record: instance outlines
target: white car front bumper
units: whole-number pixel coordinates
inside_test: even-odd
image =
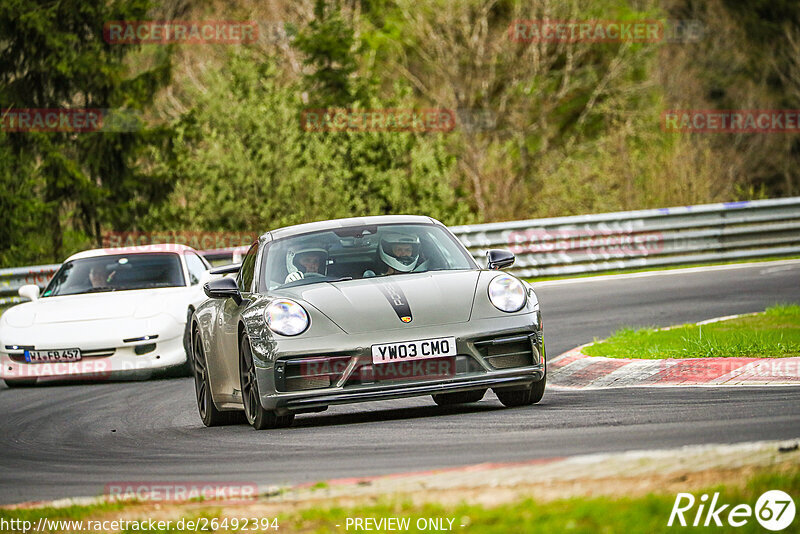
[[[22,379],[48,379],[57,378],[98,380],[124,378],[146,378],[155,370],[181,365],[187,360],[183,344],[184,326],[165,314],[156,318],[133,320],[105,320],[77,323],[63,323],[38,325],[34,328],[5,328],[0,339],[0,377],[7,380]],[[51,350],[76,348],[81,350],[81,360],[71,362],[28,363],[25,357],[25,350]]]

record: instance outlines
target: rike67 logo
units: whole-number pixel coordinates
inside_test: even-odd
[[[764,528],[771,531],[780,531],[785,529],[793,523],[796,513],[795,504],[791,496],[780,490],[771,490],[762,494],[758,499],[754,508],[747,504],[741,504],[733,505],[721,502],[719,492],[714,493],[709,502],[709,494],[704,494],[697,500],[693,494],[687,493],[679,493],[676,497],[668,522],[666,526],[720,527],[724,526],[741,527],[747,524],[755,517],[756,521]]]

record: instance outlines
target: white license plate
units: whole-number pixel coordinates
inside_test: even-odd
[[[445,337],[432,339],[395,343],[372,345],[372,358],[373,364],[378,364],[405,361],[409,361],[454,356],[457,354],[455,337]]]
[[[63,349],[59,350],[26,350],[24,354],[26,361],[32,363],[65,362],[79,361],[81,358],[81,354],[79,349]]]

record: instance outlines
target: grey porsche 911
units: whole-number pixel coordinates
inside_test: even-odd
[[[430,395],[439,406],[478,402],[490,387],[505,407],[530,405],[542,399],[546,381],[545,351],[539,302],[530,284],[500,270],[514,263],[512,253],[500,250],[487,251],[487,269],[481,269],[456,237],[441,222],[422,216],[376,216],[301,224],[267,232],[248,250],[241,263],[215,270],[226,275],[203,286],[209,298],[194,311],[191,324],[191,339],[197,403],[202,422],[209,427],[242,421],[242,413],[256,430],[290,426],[296,414],[324,411],[329,405]]]

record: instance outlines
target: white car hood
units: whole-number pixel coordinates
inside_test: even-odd
[[[156,314],[170,311],[165,304],[165,299],[180,299],[181,293],[188,299],[187,288],[180,287],[176,288],[161,288],[62,296],[47,297],[11,308],[4,313],[4,319],[10,326],[22,328],[37,325],[64,323],[152,316]]]

